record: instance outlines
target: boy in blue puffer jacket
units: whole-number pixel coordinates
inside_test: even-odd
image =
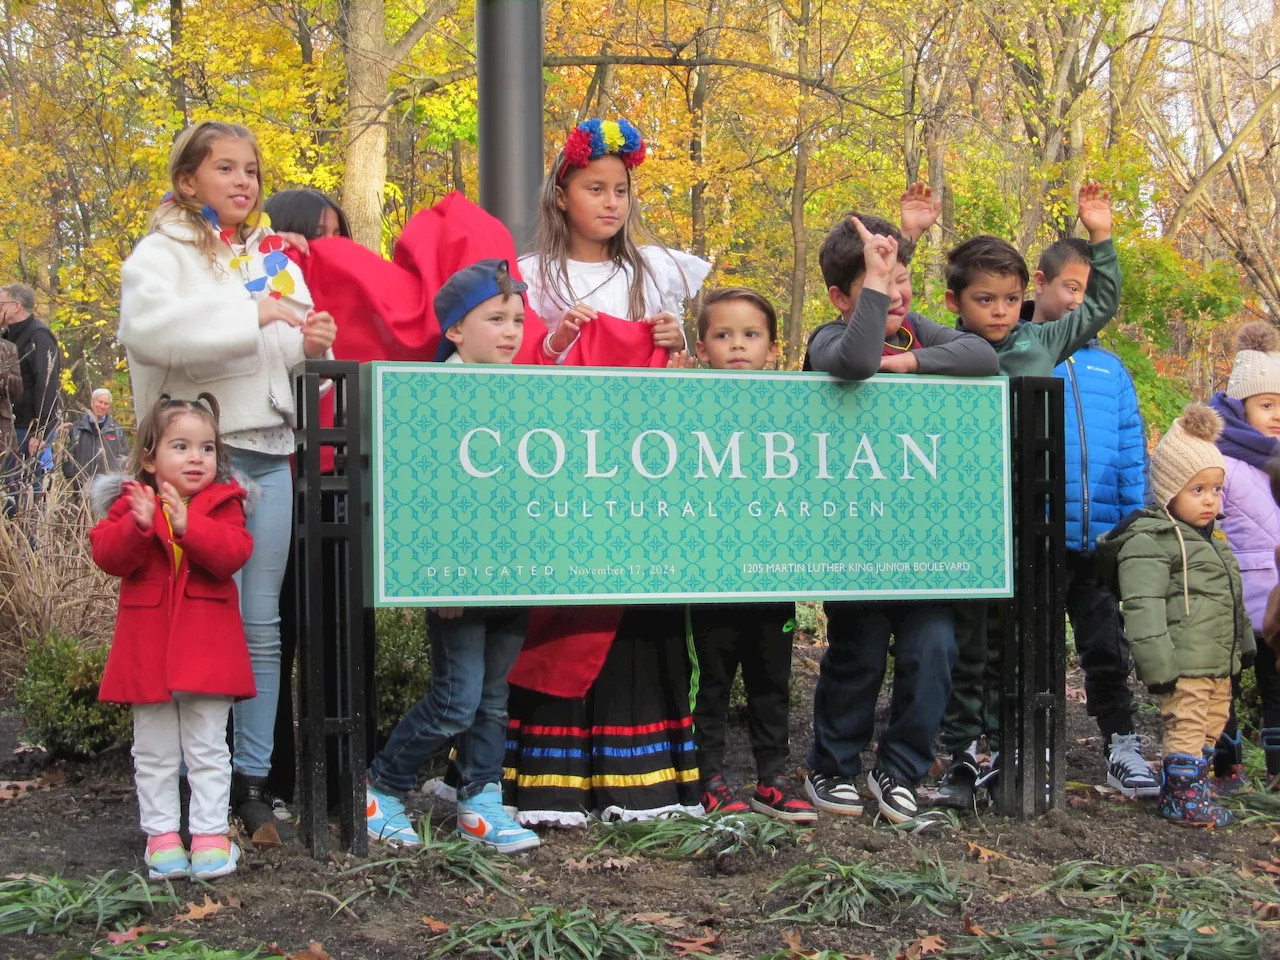
[[[1133,725],[1133,698],[1127,682],[1132,666],[1118,603],[1097,574],[1096,540],[1131,512],[1144,507],[1146,484],[1146,445],[1134,385],[1122,362],[1094,339],[1053,370],[1064,382],[1066,486],[1066,605],[1085,682],[1087,711],[1098,723],[1108,764],[1108,783],[1128,797],[1156,797],[1160,786],[1143,756]],[[1056,322],[1082,304],[1090,272],[1089,246],[1083,239],[1066,238],[1043,251],[1034,278],[1035,300],[1024,303],[1021,319],[1037,323]],[[936,802],[962,809],[972,806],[974,785],[987,782],[989,771],[980,770],[973,745],[956,750]],[[989,674],[999,665],[992,661],[986,666]],[[983,707],[994,716],[994,704]],[[983,686],[999,681],[992,675]]]

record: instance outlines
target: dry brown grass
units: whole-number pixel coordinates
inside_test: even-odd
[[[89,647],[108,642],[114,624],[119,581],[101,572],[92,561],[87,533],[92,523],[88,506],[59,475],[47,495],[38,504],[25,506],[13,521],[0,515],[0,692],[8,692],[21,671],[30,640],[51,634],[75,638]]]

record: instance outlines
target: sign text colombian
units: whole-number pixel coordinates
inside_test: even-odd
[[[885,375],[854,385],[816,374],[376,363],[363,368],[371,412],[373,595],[378,606],[834,599],[976,598],[1012,596],[1007,380]]]

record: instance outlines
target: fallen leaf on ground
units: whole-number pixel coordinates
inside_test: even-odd
[[[1273,876],[1280,876],[1280,861],[1273,857],[1270,862],[1262,860],[1254,860],[1253,864],[1258,867],[1264,872]]]
[[[940,953],[946,948],[946,941],[938,935],[930,935],[917,940],[908,946],[905,955],[908,960],[916,960],[920,957]]]
[[[638,913],[623,918],[622,923],[627,924],[633,924],[640,923],[654,925],[669,931],[679,930],[689,925],[687,918],[674,916],[664,912],[655,912],[651,913]]]
[[[1252,912],[1255,919],[1263,922],[1267,922],[1280,920],[1280,903],[1270,903],[1258,900],[1252,903]]]
[[[998,851],[980,846],[976,843],[966,842],[966,849],[968,854],[972,856],[979,862],[986,863],[994,859],[1001,860],[1008,860],[1009,857]]]
[[[638,858],[626,856],[622,857],[605,859],[599,866],[600,870],[609,870],[624,871],[636,865],[640,862]]]
[[[1068,806],[1074,809],[1083,808],[1089,806],[1089,798],[1069,793],[1067,797]]]
[[[1084,688],[1074,687],[1067,685],[1065,692],[1066,699],[1081,703],[1085,703],[1087,699]]]
[[[1277,833],[1275,837],[1270,841],[1270,845],[1275,846],[1280,846],[1280,833]]]
[[[704,936],[687,938],[671,941],[669,945],[677,951],[677,956],[683,957],[696,956],[711,956],[711,947],[719,943],[719,938],[708,932]]]
[[[106,939],[112,944],[117,946],[136,940],[140,934],[148,932],[150,928],[144,925],[131,928],[123,932],[107,932]]]
[[[573,872],[586,872],[592,870],[594,866],[586,857],[581,860],[576,860],[568,857],[563,864],[563,869]]]
[[[1218,930],[1216,926],[1208,925],[1197,927],[1197,932],[1202,934],[1209,935],[1217,934]]]
[[[449,924],[439,921],[427,916],[423,916],[422,922],[430,931],[437,933],[447,933],[451,928]]]
[[[292,956],[289,960],[334,960],[333,956],[326,952],[322,944],[313,940],[305,950],[300,951]]]
[[[974,923],[971,917],[965,916],[963,919],[963,932],[966,934],[979,937],[985,936],[986,932],[984,928]]]
[[[51,771],[49,774],[33,780],[13,781],[0,781],[0,800],[12,800],[34,792],[44,792],[49,790],[63,779],[60,771]]]
[[[214,915],[223,909],[224,905],[213,900],[210,896],[206,894],[202,904],[191,902],[186,903],[187,911],[175,917],[176,922],[192,922],[201,920]]]

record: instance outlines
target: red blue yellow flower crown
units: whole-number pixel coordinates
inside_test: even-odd
[[[628,170],[638,167],[646,158],[646,145],[638,130],[627,119],[605,120],[594,118],[578,124],[570,133],[563,150],[565,162],[560,175],[562,179],[570,168],[580,168],[601,157],[610,154],[618,156]]]

